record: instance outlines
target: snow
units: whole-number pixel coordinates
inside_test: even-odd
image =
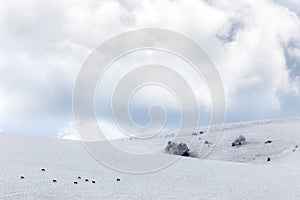
[[[300,120],[275,120],[255,122],[245,122],[225,125],[223,134],[212,153],[205,159],[183,157],[169,167],[154,173],[135,175],[116,171],[103,166],[89,155],[80,142],[34,136],[0,133],[0,199],[151,199],[169,199],[220,199],[224,200],[247,199],[300,199],[300,149],[295,147],[300,144]],[[154,138],[148,145],[138,140],[123,139],[115,142],[121,145],[126,146],[137,145],[132,150],[142,149],[146,147],[156,148],[167,144],[168,138]],[[240,135],[244,135],[248,141],[240,147],[231,147],[232,141]],[[196,152],[200,143],[205,140],[206,135],[204,127],[204,134],[196,136],[203,138],[195,141],[190,148],[191,152]],[[263,144],[267,140],[272,140],[271,144]],[[268,157],[272,158],[270,162],[266,162]],[[89,182],[84,182],[85,178],[89,178]],[[52,183],[53,179],[57,179],[57,183]],[[19,176],[26,177],[21,180]],[[76,179],[80,175],[82,179]],[[46,168],[45,172],[40,170]],[[90,182],[96,180],[95,184]],[[72,183],[78,181],[77,185]],[[121,181],[116,181],[117,177]]]

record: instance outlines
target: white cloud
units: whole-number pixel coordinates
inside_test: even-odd
[[[289,9],[289,11],[296,13],[299,17],[300,15],[300,5],[298,0],[274,0],[274,2],[279,4],[283,6],[284,8]]]
[[[59,133],[58,137],[63,139],[70,140],[76,140],[80,141],[80,137],[77,133],[76,129],[73,122],[69,122],[65,124],[64,127],[62,127],[59,131]]]
[[[32,129],[37,129],[36,124],[42,124],[47,121],[53,121],[50,126],[33,131],[51,135],[57,134],[57,130],[71,115],[71,106],[73,85],[78,71],[90,52],[99,44],[110,35],[122,31],[124,27],[122,25],[123,9],[117,1],[88,1],[84,3],[80,1],[59,1],[61,2],[31,0],[26,2],[15,0],[17,1],[1,2],[0,25],[1,30],[0,35],[0,111],[0,124],[14,132],[33,132]],[[18,126],[14,126],[17,122]]]
[[[146,1],[140,2],[133,13],[137,27],[162,27],[178,31],[190,36],[204,46],[217,65],[224,82],[227,98],[229,118],[231,110],[235,112],[234,114],[241,113],[233,120],[237,120],[242,115],[250,118],[261,117],[271,117],[281,112],[282,108],[278,94],[284,91],[286,95],[292,94],[299,89],[299,83],[295,80],[291,80],[288,68],[285,60],[284,49],[287,44],[292,41],[300,41],[300,27],[299,18],[288,10],[267,0],[257,2],[253,1],[234,1],[230,0],[220,1],[213,1],[209,4],[199,1],[166,1],[162,2],[158,1]],[[225,38],[230,36],[229,41],[222,39],[222,32]],[[169,10],[166,15],[165,9]]]
[[[90,52],[108,37],[133,28],[154,27],[171,29],[187,35],[195,40],[204,47],[216,64],[224,82],[227,98],[227,118],[231,120],[252,119],[281,116],[281,114],[287,112],[285,116],[295,115],[300,116],[300,107],[294,104],[299,100],[299,79],[290,77],[297,71],[289,69],[285,53],[287,50],[291,56],[299,58],[300,30],[299,11],[298,3],[294,0],[283,1],[279,0],[272,1],[268,0],[257,1],[243,0],[186,1],[182,0],[172,1],[145,0],[117,1],[100,1],[92,0],[83,2],[78,0],[74,1],[64,0],[58,2],[33,0],[25,1],[14,0],[1,2],[0,11],[0,126],[17,132],[41,132],[49,134],[57,134],[57,130],[65,124],[71,117],[71,99],[73,85],[78,71]],[[285,107],[292,101],[295,108],[291,111]],[[289,43],[296,43],[296,46],[290,47]],[[15,128],[14,124],[19,124],[19,128]],[[46,125],[50,120],[51,126]],[[40,128],[35,130],[38,123]]]
[[[87,141],[96,141],[103,140],[104,138],[100,138],[98,133],[94,134],[93,135],[93,130],[89,131],[89,135],[80,135],[77,130],[77,128],[73,122],[67,122],[59,131],[58,137],[64,139],[82,141],[80,140]],[[127,137],[129,137],[125,135],[111,122],[106,121],[104,120],[100,120],[102,121],[89,122],[91,123],[95,123],[96,126],[100,127],[106,139],[110,139],[108,140],[115,139]],[[88,124],[88,125],[84,127],[87,128],[92,124]]]
[[[300,48],[289,48],[288,50],[290,55],[295,58],[299,60],[300,60]]]

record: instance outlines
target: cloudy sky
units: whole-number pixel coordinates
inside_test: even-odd
[[[300,5],[297,0],[193,0],[189,1],[177,0],[91,0],[84,1],[75,0],[62,0],[58,1],[46,0],[12,0],[0,2],[0,130],[17,133],[45,135],[59,137],[74,131],[72,124],[72,92],[77,75],[82,65],[92,51],[103,42],[114,35],[130,30],[148,27],[169,29],[185,35],[193,39],[203,47],[215,64],[223,81],[226,98],[226,121],[230,122],[246,120],[254,120],[274,118],[296,118],[300,116]],[[143,106],[133,107],[137,116],[144,112]],[[143,102],[148,98],[136,97],[134,101]],[[203,104],[204,113],[208,102],[204,97]],[[104,117],[105,124],[111,122]],[[154,89],[150,87],[149,92]]]

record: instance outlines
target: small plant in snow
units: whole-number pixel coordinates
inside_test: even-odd
[[[180,143],[178,144],[174,142],[169,141],[165,149],[165,152],[168,153],[176,155],[187,156],[189,156],[189,150],[188,146],[184,143]]]
[[[241,135],[233,141],[232,144],[233,148],[235,146],[240,146],[246,143],[246,138],[242,135]]]

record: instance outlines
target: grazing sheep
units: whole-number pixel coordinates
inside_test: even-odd
[[[78,184],[79,183],[75,181],[74,184]]]
[[[199,134],[203,134],[205,132],[201,131],[200,130]]]
[[[265,144],[269,144],[273,142],[271,140],[267,140],[265,143]]]
[[[55,179],[52,180],[53,183],[57,183],[57,180]]]
[[[79,176],[76,178],[81,179],[81,177]]]
[[[85,179],[85,182],[89,182],[89,180],[87,179]]]
[[[25,179],[25,177],[23,176],[19,177],[22,179]]]
[[[267,161],[270,162],[271,160],[270,156],[269,158],[268,156]]]
[[[45,172],[45,169],[43,168],[42,167],[41,171]]]
[[[93,181],[91,182],[94,184],[97,182]]]
[[[121,179],[117,178],[117,181],[120,182],[120,180]]]

